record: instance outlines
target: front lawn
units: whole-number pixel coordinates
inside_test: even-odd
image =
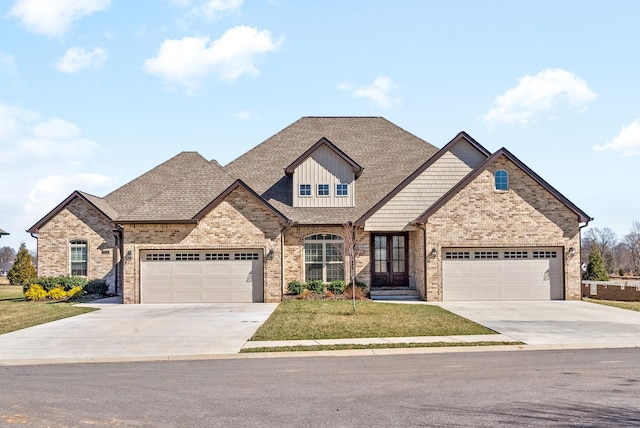
[[[2,285],[0,288],[0,334],[2,334],[45,323],[93,311],[97,309],[74,306],[76,303],[64,302],[29,302],[24,297],[21,286],[12,286]]]
[[[603,300],[587,298],[583,298],[584,301],[610,306],[617,307],[623,309],[631,310],[640,312],[640,302],[636,301],[626,302],[628,301],[619,301]]]
[[[353,312],[351,301],[308,300],[291,300],[282,302],[267,321],[260,327],[251,339],[255,341],[356,338],[432,336],[494,334],[494,331],[445,310],[437,306],[416,304],[403,304],[363,301],[357,302],[357,312]]]

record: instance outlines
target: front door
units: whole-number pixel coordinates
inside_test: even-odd
[[[372,253],[373,269],[372,286],[382,287],[389,286],[408,286],[408,238],[406,233],[399,234],[372,234]]]

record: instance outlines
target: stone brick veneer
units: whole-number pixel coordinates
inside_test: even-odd
[[[285,292],[288,283],[295,280],[304,282],[304,238],[307,236],[320,233],[340,235],[344,237],[345,231],[344,226],[301,226],[292,226],[286,229],[284,235],[284,282]],[[361,253],[357,259],[356,268],[357,275],[356,280],[368,285],[370,280],[369,265],[369,233],[364,231],[362,228],[357,228],[357,238],[356,238],[361,249]],[[349,281],[348,260],[345,264],[345,280]]]
[[[427,300],[442,301],[441,250],[447,247],[560,247],[563,253],[565,294],[567,301],[581,298],[580,269],[580,243],[579,220],[575,214],[514,164],[505,157],[500,157],[491,165],[429,218],[426,225],[428,254],[427,259]],[[509,177],[509,191],[495,191],[493,173],[499,169],[507,170]],[[439,253],[434,259],[429,253],[434,246]],[[577,250],[574,256],[569,255],[570,246]]]
[[[238,187],[196,224],[124,224],[124,253],[131,251],[132,259],[125,261],[124,270],[123,303],[140,303],[140,265],[139,254],[140,250],[157,249],[252,249],[262,250],[264,256],[273,249],[273,259],[264,258],[264,302],[280,302],[282,293],[281,270],[280,266],[281,258],[280,242],[281,228],[277,216],[243,188]]]
[[[115,292],[115,269],[118,255],[115,247],[114,226],[108,219],[91,205],[79,197],[76,197],[62,210],[38,230],[38,276],[63,276],[71,274],[70,251],[70,242],[76,240],[87,241],[87,279],[104,279],[108,282],[110,292]]]

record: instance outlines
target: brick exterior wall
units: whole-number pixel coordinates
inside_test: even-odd
[[[439,254],[434,258],[429,254],[427,258],[427,300],[442,301],[442,286],[441,265],[442,248],[451,247],[560,247],[563,253],[565,294],[567,301],[581,298],[580,269],[580,241],[579,220],[576,214],[555,198],[525,173],[505,157],[501,157],[491,165],[429,218],[426,225],[428,254],[434,246]],[[495,191],[493,174],[499,168],[509,173],[509,190],[505,192]],[[576,256],[569,255],[569,247],[576,249]]]
[[[39,229],[37,245],[38,255],[38,276],[63,276],[71,274],[70,250],[70,242],[76,240],[87,241],[87,279],[105,279],[109,286],[109,291],[113,293],[115,289],[115,267],[117,262],[118,254],[115,247],[114,226],[111,221],[83,199],[76,197],[63,209],[47,223]]]
[[[408,243],[409,247],[409,284],[410,288],[418,290],[424,298],[425,294],[425,276],[424,243],[424,230],[419,230],[417,231],[410,231]]]
[[[321,233],[328,234],[333,234],[344,237],[345,231],[343,226],[293,226],[286,229],[284,235],[284,279],[285,293],[288,282],[296,280],[304,283],[304,238],[310,235]],[[369,251],[369,233],[364,231],[362,228],[357,228],[357,235],[356,239],[361,249],[356,265],[356,281],[369,285],[370,283],[369,260],[370,256]],[[345,280],[350,281],[349,275],[348,260],[345,264]]]
[[[273,258],[269,260],[264,257],[264,302],[279,302],[282,296],[281,273],[281,258],[280,243],[281,227],[277,217],[252,195],[239,186],[197,224],[124,224],[124,253],[131,251],[132,260],[125,260],[124,270],[123,303],[140,303],[140,268],[139,251],[153,249],[252,249],[262,250],[264,255],[273,250]]]

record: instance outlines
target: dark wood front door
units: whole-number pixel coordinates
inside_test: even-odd
[[[406,233],[398,234],[372,234],[372,253],[371,257],[372,263],[372,286],[378,287],[393,286],[408,286],[408,237]]]

